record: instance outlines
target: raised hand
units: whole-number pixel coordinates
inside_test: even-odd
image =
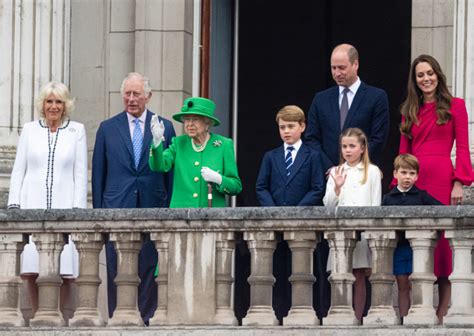
[[[344,173],[344,166],[340,165],[331,170],[330,175],[333,180],[335,185],[334,190],[336,195],[339,196],[341,189],[344,184],[346,180],[347,174]]]
[[[163,136],[165,131],[165,127],[163,123],[163,121],[159,121],[157,115],[153,115],[151,119],[151,123],[150,123],[152,135],[153,135],[153,143],[155,147],[160,145],[161,141],[163,140]]]

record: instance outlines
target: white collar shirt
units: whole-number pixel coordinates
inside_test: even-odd
[[[348,100],[348,106],[350,110],[350,108],[354,98],[361,84],[361,80],[358,76],[357,79],[352,85],[348,87],[349,90],[347,94]],[[344,86],[339,86],[339,107],[341,107],[341,105],[343,97],[343,92],[346,87]]]
[[[284,143],[284,158],[286,158],[287,152],[287,148],[290,146],[291,146],[295,149],[291,152],[292,157],[292,161],[294,162],[296,158],[297,153],[300,148],[302,144],[302,140],[301,139],[296,142],[296,143],[292,145],[288,145],[289,144]]]
[[[131,139],[133,139],[133,134],[135,127],[135,119],[137,119],[136,117],[127,112],[126,114],[127,116],[129,128]],[[139,123],[142,134],[143,136],[144,134],[144,130],[147,112],[147,109],[145,109],[145,110],[138,119],[139,119]]]

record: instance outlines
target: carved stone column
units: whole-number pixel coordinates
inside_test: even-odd
[[[356,243],[356,235],[355,231],[329,231],[325,233],[325,239],[327,239],[332,250],[332,270],[329,279],[331,286],[331,307],[326,318],[322,321],[324,325],[359,325],[360,323],[355,316],[352,304],[353,291],[352,288],[355,278],[352,272],[352,256]]]
[[[232,276],[232,258],[235,247],[235,241],[234,232],[218,232],[216,239],[216,313],[214,319],[214,323],[221,325],[237,325],[238,323],[233,310],[231,298],[232,294],[232,285],[234,280]]]
[[[474,326],[474,310],[472,304],[472,286],[474,282],[474,278],[472,272],[471,254],[473,245],[472,231],[454,231],[450,230],[445,232],[446,238],[450,239],[450,244],[453,250],[453,256],[454,260],[453,267],[453,272],[449,278],[452,285],[451,306],[448,311],[447,315],[444,319],[444,324],[448,326]]]
[[[250,286],[250,307],[245,318],[241,321],[243,325],[277,325],[278,321],[272,307],[272,291],[275,280],[272,269],[273,255],[276,245],[275,236],[274,232],[244,232],[244,240],[247,241],[251,256],[251,274],[248,279]]]
[[[416,326],[419,325],[434,325],[439,322],[433,307],[433,285],[436,278],[433,273],[434,265],[434,247],[436,243],[437,235],[436,231],[432,230],[410,230],[406,232],[406,237],[410,242],[413,252],[413,272],[410,277],[412,284],[412,304],[407,316],[404,319],[404,325]]]
[[[13,233],[11,234],[5,233],[0,236],[0,324],[1,327],[20,327],[25,325],[25,322],[19,308],[19,290],[21,285],[21,281],[19,275],[20,254],[26,241],[25,240],[23,235],[19,233],[17,234]]]
[[[71,235],[74,242],[79,253],[79,276],[76,281],[78,288],[78,305],[73,318],[69,321],[69,325],[74,327],[87,326],[104,326],[105,323],[98,309],[97,301],[98,297],[98,291],[101,281],[99,277],[99,256],[103,243],[103,238],[101,233],[72,233]]]
[[[117,274],[115,281],[117,288],[117,306],[112,317],[107,324],[110,326],[143,326],[144,324],[137,307],[138,287],[140,280],[138,276],[138,257],[142,243],[141,234],[138,232],[125,232],[123,233],[110,233],[110,240],[114,242],[114,245],[117,251]]]
[[[32,239],[36,245],[39,255],[39,275],[37,279],[39,297],[38,310],[33,319],[30,320],[30,325],[34,327],[60,327],[66,325],[59,307],[59,293],[62,280],[59,274],[60,254],[65,243],[65,236],[61,233],[32,233]]]
[[[372,304],[367,316],[364,319],[364,325],[372,325],[379,326],[396,325],[400,324],[400,320],[397,316],[392,304],[392,291],[395,278],[393,274],[393,253],[396,246],[396,236],[395,231],[366,231],[365,235],[372,253],[372,274],[370,278],[372,286]]]
[[[320,323],[313,308],[313,285],[316,279],[313,274],[313,252],[316,247],[316,232],[312,231],[302,231],[298,232],[284,232],[284,239],[287,241],[292,254],[292,274],[289,279],[292,285],[292,306],[287,317],[283,318],[283,325],[319,325]]]
[[[158,254],[158,268],[159,272],[156,281],[158,289],[157,309],[153,317],[149,321],[149,325],[164,325],[169,324],[168,317],[168,274],[169,252],[169,246],[170,234],[162,232],[152,232],[150,235],[151,240],[155,242],[155,246]]]

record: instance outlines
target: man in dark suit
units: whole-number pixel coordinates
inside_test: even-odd
[[[92,195],[94,208],[141,208],[168,207],[171,195],[172,177],[165,174],[153,172],[149,169],[148,162],[149,150],[152,139],[150,127],[150,121],[153,113],[147,110],[146,105],[152,96],[148,78],[138,73],[130,73],[122,82],[121,90],[124,106],[123,112],[101,123],[96,135],[92,166]],[[145,241],[140,252],[139,261],[139,274],[141,281],[138,290],[138,305],[143,319],[146,324],[156,309],[157,303],[157,288],[154,279],[154,273],[157,261],[157,252],[149,237],[145,237]],[[114,281],[117,271],[117,257],[112,242],[106,244],[109,316],[111,317],[116,307],[116,286]],[[175,133],[172,123],[166,119],[158,117],[165,124],[164,146],[167,147]]]
[[[334,48],[331,57],[331,68],[332,76],[337,85],[315,94],[308,115],[308,125],[305,136],[306,143],[320,153],[324,171],[328,171],[332,167],[339,164],[340,156],[340,149],[339,136],[345,128],[356,127],[362,129],[368,138],[369,155],[372,162],[378,164],[389,130],[389,109],[387,96],[384,90],[370,86],[361,81],[358,76],[359,58],[358,51],[350,44],[341,44]],[[314,300],[318,317],[326,316],[330,303],[326,269],[328,249],[327,241],[323,240],[318,246],[315,257],[315,270],[317,281]]]

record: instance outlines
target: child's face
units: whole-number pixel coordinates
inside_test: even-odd
[[[365,150],[364,146],[362,146],[357,137],[353,136],[346,136],[341,139],[341,150],[344,160],[351,166],[357,165],[360,161],[363,154]]]
[[[294,145],[297,141],[301,139],[301,135],[305,129],[305,124],[293,121],[285,121],[280,118],[278,122],[279,130],[281,139],[288,145]]]
[[[394,178],[396,178],[398,182],[398,185],[401,189],[406,190],[412,187],[416,182],[418,178],[418,174],[416,170],[408,168],[404,168],[400,167],[398,170],[394,170]]]

